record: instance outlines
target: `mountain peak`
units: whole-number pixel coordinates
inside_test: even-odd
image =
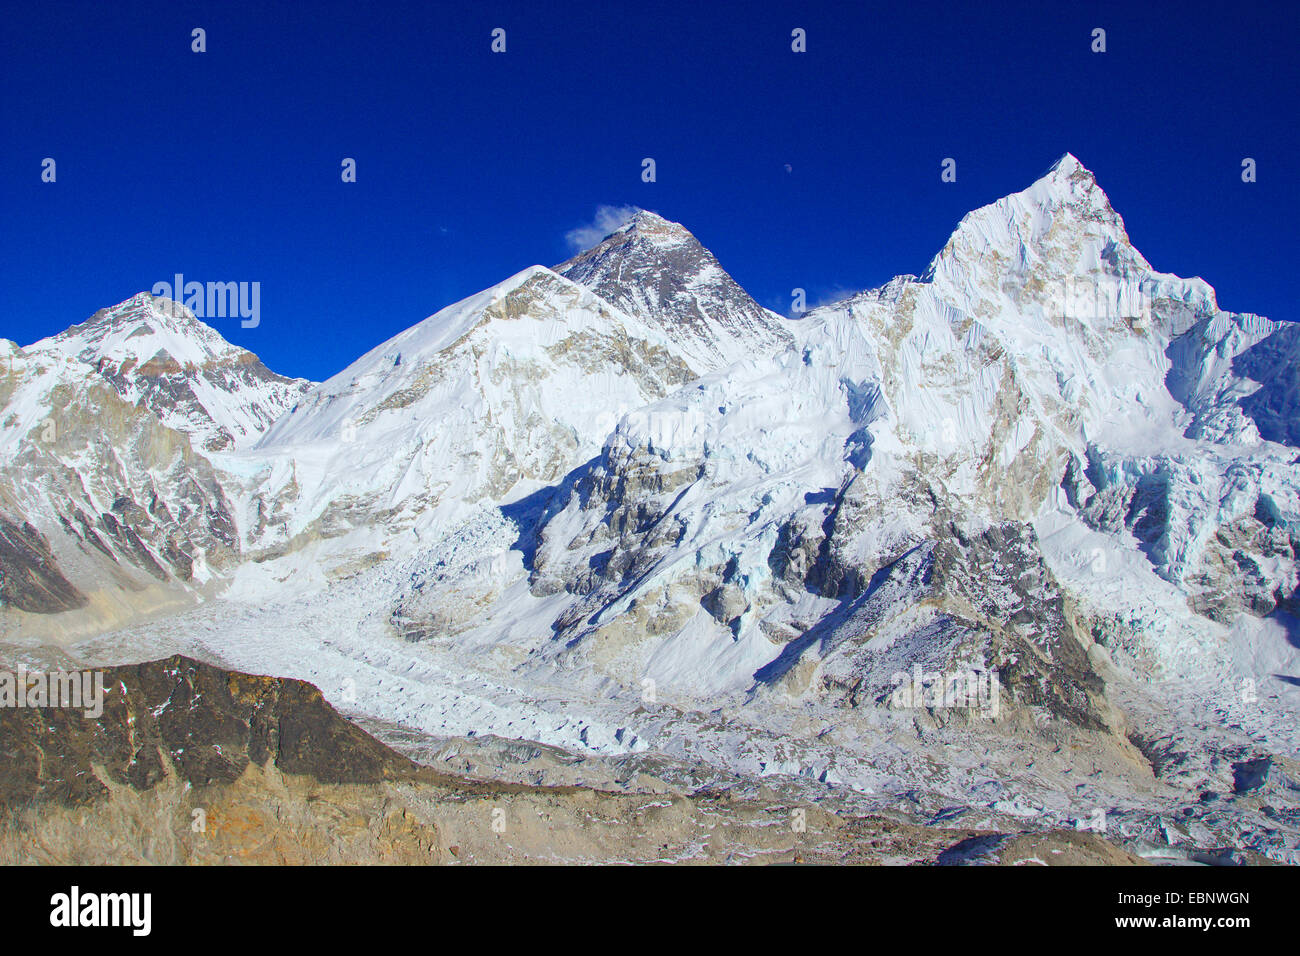
[[[1099,208],[1103,208],[1114,214],[1108,198],[1097,182],[1095,175],[1070,152],[1066,152],[1033,184],[1023,193],[1034,194],[1036,201],[1057,204],[1084,201]]]
[[[98,311],[84,321],[29,347],[34,349],[60,352],[84,362],[95,363],[107,358],[122,361],[128,359],[144,362],[163,354],[180,363],[200,363],[241,350],[229,343],[215,330],[197,318],[192,311],[179,302],[142,292],[118,304]]]
[[[761,307],[727,274],[713,254],[684,226],[645,209],[637,209],[630,219],[596,245],[554,268],[556,273],[587,288],[621,310],[670,332],[689,356],[698,375],[788,343],[791,338],[780,317]]]
[[[698,241],[682,224],[669,220],[653,211],[637,208],[631,217],[619,227],[602,239],[594,248],[607,244],[620,244],[642,240],[661,245],[681,245]]]
[[[1000,255],[1022,272],[1035,263],[1051,263],[1052,273],[1086,272],[1099,267],[1125,272],[1131,269],[1150,271],[1150,266],[1132,246],[1122,220],[1092,173],[1072,153],[1066,152],[1031,186],[970,212],[961,220],[946,246],[932,262],[924,277],[931,279],[944,272],[964,274],[991,254]]]
[[[188,434],[207,451],[219,451],[256,437],[304,391],[309,382],[283,377],[267,369],[253,353],[231,343],[181,303],[143,291],[114,306],[97,311],[90,318],[28,347],[28,351],[56,356],[82,364],[130,402],[151,409],[168,426]]]
[[[1067,150],[1049,169],[1049,174],[1056,173],[1060,173],[1066,175],[1070,175],[1079,170],[1091,175],[1090,171],[1086,169],[1077,157],[1072,153]]]
[[[638,207],[623,229],[631,228],[646,229],[673,229],[684,232],[688,231],[681,224],[669,220],[655,212]]]

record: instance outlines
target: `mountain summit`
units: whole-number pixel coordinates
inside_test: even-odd
[[[86,321],[27,347],[27,352],[69,359],[91,368],[129,402],[154,411],[166,425],[186,433],[205,451],[218,451],[253,442],[310,386],[305,380],[288,378],[270,371],[253,353],[231,344],[179,302],[141,292],[115,306],[101,310]]]
[[[789,344],[793,340],[785,319],[759,306],[723,269],[714,255],[681,225],[646,210],[639,210],[629,221],[592,248],[555,267],[556,272],[587,287],[623,311],[653,323],[670,333],[690,356],[695,371],[700,374]]]

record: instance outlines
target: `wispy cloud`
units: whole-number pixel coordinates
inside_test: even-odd
[[[639,211],[636,206],[622,206],[602,205],[597,208],[593,221],[568,231],[565,236],[566,241],[575,253],[585,251],[598,243],[605,237],[624,225]]]
[[[836,285],[831,287],[816,288],[805,290],[803,311],[795,313],[794,309],[793,290],[791,296],[769,296],[762,304],[767,308],[788,318],[801,318],[806,312],[825,306],[839,303],[871,289],[853,286]]]
[[[867,288],[836,286],[819,294],[815,293],[810,294],[808,305],[809,309],[837,303],[869,290]]]

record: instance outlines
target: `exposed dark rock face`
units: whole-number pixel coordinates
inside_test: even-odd
[[[87,603],[86,598],[64,576],[52,554],[46,539],[28,523],[19,524],[0,514],[0,606],[8,606],[35,613],[55,613],[82,607]]]
[[[610,303],[635,316],[648,319],[669,330],[698,363],[697,372],[730,363],[736,356],[786,344],[792,339],[779,318],[761,307],[723,270],[714,256],[687,230],[652,213],[640,210],[628,224],[595,246],[554,268],[562,275],[589,288]]]
[[[810,648],[817,647],[824,662],[822,681],[827,699],[843,698],[844,705],[887,704],[899,678],[917,666],[929,673],[950,674],[955,670],[977,674],[995,674],[1009,705],[1037,707],[1085,729],[1107,730],[1113,719],[1105,702],[1105,684],[1089,662],[1060,587],[1043,561],[1033,529],[1024,523],[1010,522],[969,534],[954,526],[938,529],[938,537],[910,549],[876,570],[862,586],[846,589],[842,611],[790,643],[782,655],[755,676],[767,684],[783,679]],[[935,608],[936,614],[879,648],[873,639],[902,609],[914,603]]]
[[[949,597],[958,596],[976,611],[978,623],[994,629],[993,658],[1001,678],[1020,703],[1044,707],[1061,717],[1086,728],[1103,729],[1107,723],[1098,708],[1104,698],[1104,682],[1092,667],[1074,629],[1063,592],[1043,560],[1034,531],[1028,524],[1008,523],[969,537],[958,533],[941,544],[936,562],[935,589]]]
[[[49,707],[0,709],[0,805],[12,809],[36,800],[79,805],[106,796],[114,784],[147,791],[173,773],[194,787],[233,783],[251,765],[273,764],[281,773],[306,776],[325,783],[371,783],[410,775],[415,766],[339,715],[314,686],[300,681],[235,673],[177,655],[166,660],[104,669],[103,715],[95,720],[79,708]]]
[[[912,825],[881,817],[839,816],[816,805],[804,805],[806,833],[790,828],[790,800],[766,789],[748,796],[704,788],[687,796],[642,773],[640,789],[607,790],[569,785],[541,786],[467,778],[413,763],[337,714],[311,684],[243,674],[179,657],[104,670],[104,713],[92,720],[78,710],[50,707],[0,709],[0,861],[53,864],[192,863],[464,863],[720,861],[853,863],[1014,862],[1044,846],[1074,848],[1068,862],[1140,863],[1139,859],[1092,835],[976,831]],[[517,746],[525,760],[540,755],[537,747]]]
[[[5,559],[10,566],[7,603],[32,612],[49,614],[86,607],[90,595],[110,582],[125,591],[139,591],[153,582],[191,581],[199,553],[210,568],[227,567],[242,547],[222,477],[207,459],[193,451],[189,437],[158,422],[153,413],[130,404],[101,383],[89,378],[81,388],[55,384],[50,395],[60,410],[47,436],[39,428],[24,438],[6,474],[5,499],[16,503],[37,535],[9,533]],[[56,583],[65,574],[75,581],[75,592]],[[85,560],[72,562],[69,549],[78,550]],[[58,571],[54,555],[60,557],[67,572]]]

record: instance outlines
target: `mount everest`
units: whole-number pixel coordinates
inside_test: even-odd
[[[1065,826],[1105,813],[1111,838],[1154,860],[1229,850],[1293,862],[1300,842],[1300,624],[1300,455],[1296,432],[1297,326],[1220,310],[1209,284],[1156,271],[1135,248],[1094,176],[1068,153],[1030,188],[966,215],[927,270],[789,320],[760,307],[684,227],[647,212],[554,270],[535,265],[412,326],[319,385],[277,375],[171,301],[142,294],[27,348],[0,341],[0,636],[11,658],[109,665],[175,653],[318,684],[334,705],[393,734],[535,741],[596,762],[615,780],[644,771],[694,783],[767,781],[867,809],[979,826],[1011,818]],[[992,674],[1001,700],[995,717],[966,708],[898,706],[899,682]]]

